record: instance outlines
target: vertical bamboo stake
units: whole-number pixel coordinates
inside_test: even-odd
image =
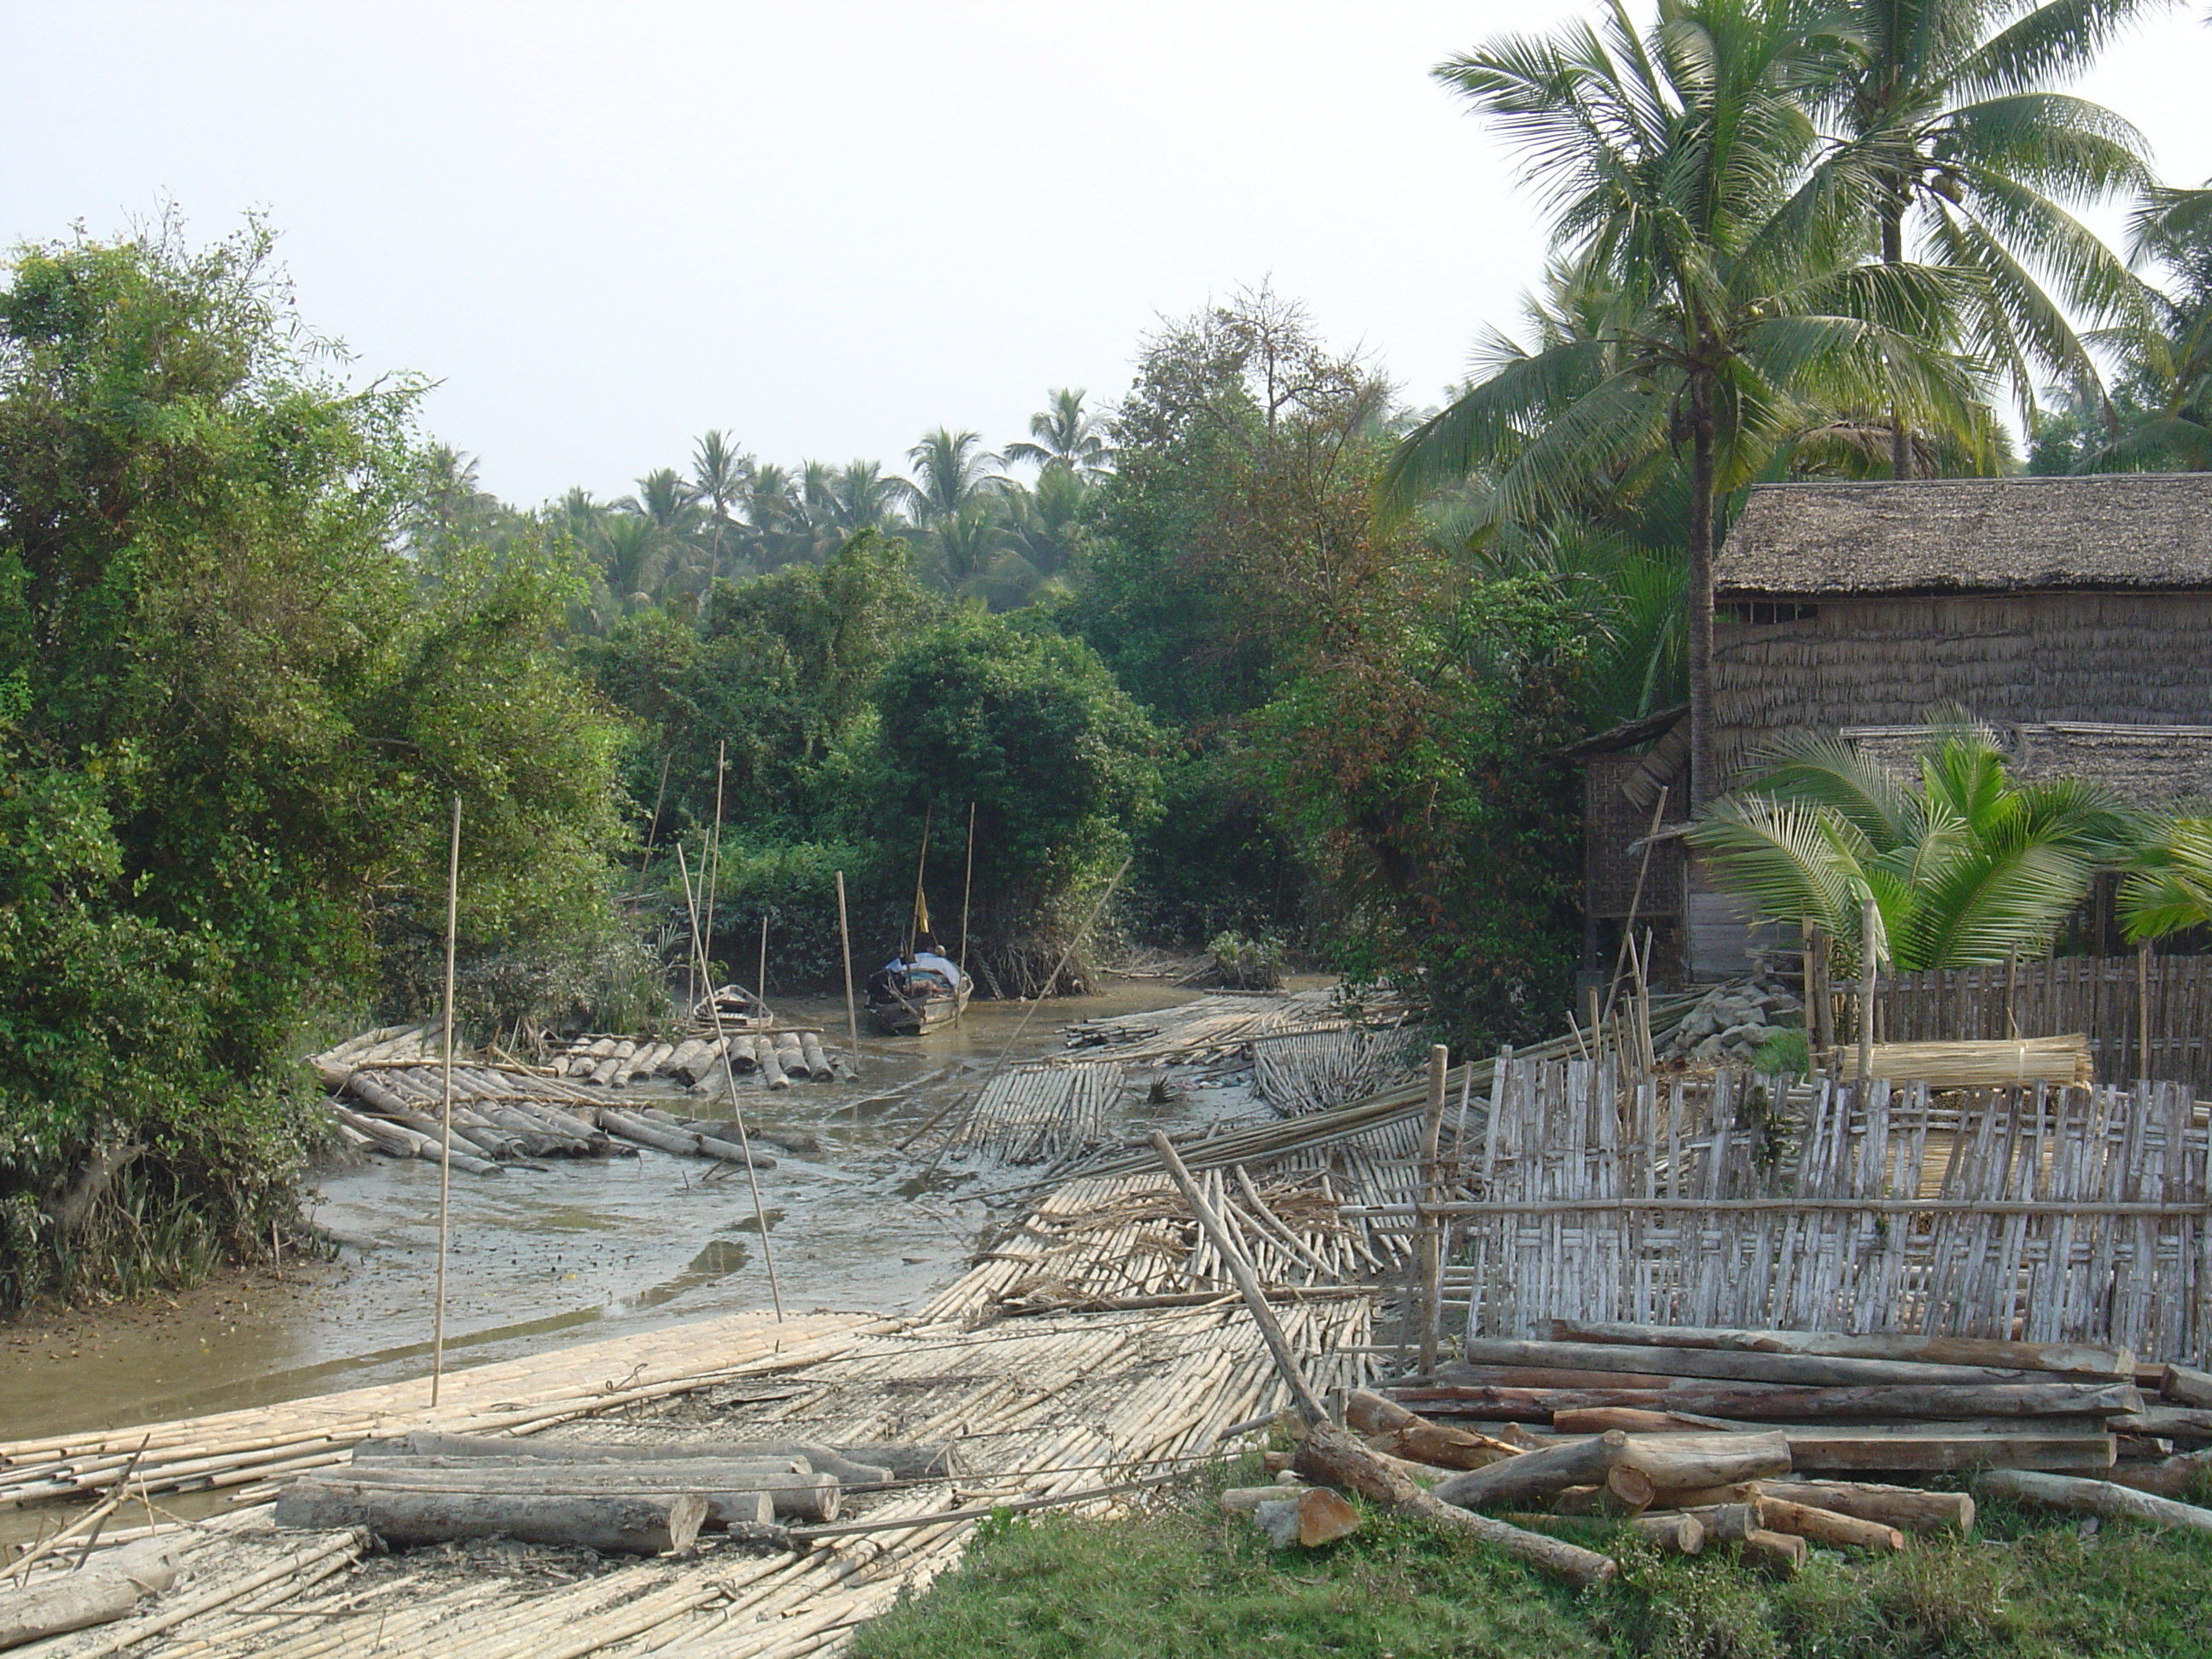
[[[2151,1014],[2150,1010],[2150,975],[2152,941],[2148,937],[2139,943],[2137,956],[2138,1024],[2138,1048],[2136,1077],[2147,1081],[2150,1076]]]
[[[766,962],[769,927],[769,915],[764,908],[761,920],[761,932],[755,994],[765,1012]]]
[[[1437,1362],[1441,1322],[1443,1255],[1440,1217],[1433,1213],[1424,1217],[1420,1233],[1422,1303],[1419,1364],[1423,1375],[1433,1375]],[[1424,1122],[1422,1175],[1425,1205],[1432,1207],[1443,1202],[1440,1164],[1440,1139],[1450,1052],[1446,1045],[1432,1045],[1429,1059],[1427,1106]]]
[[[972,885],[976,803],[971,799],[969,819],[965,866],[963,882],[960,954],[957,963],[962,975],[965,978],[965,962],[969,948],[970,903]]]
[[[449,861],[448,908],[445,958],[442,1093],[438,1252],[436,1275],[430,1406],[438,1406],[441,1378],[448,1252],[453,1107],[453,1014],[461,801],[458,793],[453,798]]]
[[[1859,1013],[1857,1039],[1857,1076],[1860,1107],[1863,1108],[1867,1087],[1870,1080],[1875,994],[1876,934],[1878,924],[1878,907],[1871,896],[1863,902],[1859,977]]]
[[[719,1000],[709,995],[708,1006],[722,1061],[740,1149],[743,1153],[776,1319],[780,1324],[784,1316],[774,1254],[743,1111],[739,1105],[726,1036],[722,1029]],[[679,871],[684,881],[693,947],[704,971],[704,947],[700,928],[698,907],[693,900],[690,874],[679,842],[678,848]]]
[[[1605,1013],[1610,1014],[1626,965],[1633,953],[1633,933],[1641,899],[1651,859],[1654,842],[1661,828],[1669,789],[1662,786],[1655,803],[1651,822],[1644,843],[1628,916],[1623,925],[1621,942],[1605,1002]]]
[[[841,939],[844,968],[844,984],[854,1071],[857,1079],[859,1038],[845,882],[842,871],[836,872],[836,887],[839,908]]]
[[[924,885],[927,857],[933,815],[933,802],[926,805],[924,828],[917,864],[916,884],[914,903],[909,915],[905,956],[910,960],[915,953],[916,933],[925,903]]]
[[[2017,1042],[2021,1034],[2016,1012],[2016,999],[2018,984],[2019,952],[2016,945],[2008,950],[2007,960],[2007,973],[2004,1009],[2008,1036]]]

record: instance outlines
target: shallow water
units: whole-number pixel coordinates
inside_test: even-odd
[[[0,1438],[136,1423],[427,1375],[435,1276],[439,1172],[434,1164],[377,1159],[319,1176],[310,1212],[327,1229],[373,1245],[344,1248],[337,1263],[236,1278],[178,1298],[10,1332],[0,1368]],[[1024,1006],[976,1002],[959,1025],[917,1040],[862,1036],[858,1082],[798,1083],[778,1093],[738,1080],[749,1122],[814,1131],[824,1145],[819,1158],[796,1158],[769,1147],[778,1164],[760,1175],[760,1196],[785,1308],[910,1311],[963,1268],[987,1211],[973,1196],[1018,1178],[1001,1170],[921,1178],[924,1162],[897,1149],[936,1113],[955,1111],[1011,1045],[1013,1060],[1061,1049],[1060,1027],[1073,1020],[1172,1006],[1200,994],[1139,980],[1041,1006],[1018,1037]],[[752,1197],[743,1173],[708,1176],[717,1166],[646,1150],[635,1158],[549,1161],[545,1171],[453,1176],[446,1341],[448,1364],[478,1364],[699,1316],[769,1306],[770,1285]],[[1139,1086],[1124,1097],[1128,1133],[1188,1123],[1247,1103],[1241,1091],[1199,1092],[1151,1104]],[[842,1001],[778,1000],[781,1018],[824,1026],[833,1044],[845,1026]],[[686,1110],[678,1090],[638,1088],[609,1097]]]

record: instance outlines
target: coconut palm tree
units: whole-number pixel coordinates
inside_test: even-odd
[[[830,474],[828,485],[830,509],[838,526],[848,533],[886,528],[894,522],[897,506],[906,488],[902,480],[884,477],[878,462],[857,459]]]
[[[2142,135],[2109,109],[2051,89],[2090,67],[2104,46],[2157,3],[2148,0],[1842,0],[1850,46],[1815,96],[1858,166],[1871,162],[1876,187],[1871,206],[1884,263],[1903,264],[1912,228],[1935,259],[1978,277],[1965,317],[1968,347],[2002,370],[2027,412],[2042,371],[2085,387],[2095,384],[2095,369],[2065,310],[2092,320],[2113,321],[2134,314],[2138,290],[2121,260],[2069,210],[2148,185]],[[1899,414],[1890,422],[1892,473],[1904,478],[1914,471],[1909,423]]]
[[[1042,471],[1063,469],[1087,483],[1096,482],[1110,473],[1113,449],[1098,422],[1082,407],[1085,393],[1082,389],[1059,388],[1048,392],[1049,407],[1032,414],[1029,424],[1030,440],[1007,446],[1006,459],[1032,463]]]
[[[696,441],[690,489],[693,500],[705,508],[704,533],[711,560],[710,579],[720,575],[723,556],[734,540],[738,528],[731,511],[745,489],[753,465],[751,458],[732,445],[720,429],[711,429]]]
[[[2128,938],[2140,941],[2212,926],[2212,819],[2198,817],[2172,817],[2147,827],[2132,856],[2118,894],[2118,912]]]
[[[2073,779],[2014,782],[1990,733],[1951,716],[1918,757],[1917,787],[1841,738],[1814,738],[1778,747],[1744,791],[1717,802],[1688,833],[1717,883],[1748,900],[1761,920],[1813,925],[1830,936],[1846,969],[1856,965],[1864,901],[1875,901],[1890,961],[1905,971],[1991,963],[2046,950],[2099,872],[2121,856],[2131,830],[2118,800],[2100,787]]]
[[[2212,188],[2195,191],[2153,190],[2137,218],[2131,253],[2136,261],[2164,266],[2165,287],[2146,289],[2147,311],[2139,320],[2093,335],[2092,342],[2112,356],[2119,365],[2112,432],[2104,444],[2087,446],[2077,471],[2138,470],[2212,471]]]
[[[979,433],[940,428],[927,433],[907,453],[915,477],[898,481],[904,501],[918,524],[927,526],[940,519],[958,515],[974,501],[996,495],[1007,483],[1000,473],[1004,458],[984,448]]]
[[[1758,474],[1776,449],[1841,407],[1897,407],[1933,424],[1969,424],[1976,385],[1948,352],[1961,283],[1944,272],[1914,264],[1863,265],[1870,172],[1848,156],[1818,167],[1808,92],[1833,76],[1844,45],[1809,0],[1669,0],[1649,33],[1639,33],[1621,0],[1612,0],[1598,25],[1575,24],[1550,39],[1510,38],[1439,66],[1437,75],[1503,125],[1547,199],[1557,241],[1610,295],[1598,332],[1510,359],[1409,434],[1393,456],[1381,485],[1384,506],[1402,512],[1496,453],[1513,457],[1493,483],[1503,510],[1539,524],[1583,499],[1590,471],[1666,447],[1687,450],[1686,604],[1693,801],[1716,793],[1711,742],[1711,567],[1718,497]]]

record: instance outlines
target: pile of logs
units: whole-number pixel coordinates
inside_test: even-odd
[[[279,1493],[274,1516],[278,1528],[314,1529],[360,1526],[395,1548],[489,1536],[613,1553],[652,1555],[689,1549],[702,1533],[775,1550],[795,1547],[791,1525],[836,1522],[843,1492],[883,1490],[901,1480],[927,1478],[948,1467],[946,1448],[879,1442],[842,1447],[786,1440],[573,1443],[416,1431],[394,1439],[365,1441],[355,1447],[349,1464],[301,1476]]]
[[[1358,1523],[1314,1494],[1320,1488],[1355,1493],[1443,1529],[1487,1540],[1572,1583],[1595,1583],[1617,1570],[1609,1558],[1559,1536],[1603,1521],[1663,1552],[1692,1555],[1723,1543],[1766,1570],[1795,1572],[1813,1547],[1893,1553],[1916,1535],[1967,1534],[1975,1524],[1975,1499],[1966,1492],[1859,1479],[1873,1472],[1972,1474],[1981,1491],[2019,1503],[2212,1531],[2212,1513],[2173,1499],[2212,1466],[2212,1450],[2172,1455],[2172,1440],[2212,1443],[2212,1376],[2177,1365],[2140,1366],[2126,1349],[1936,1337],[1560,1323],[1551,1343],[1475,1343],[1468,1362],[1383,1392],[1336,1390],[1326,1423],[1314,1408],[1294,1428],[1299,1449],[1266,1455],[1281,1486],[1225,1492],[1223,1509],[1249,1514],[1278,1547],[1326,1541]],[[2115,1465],[2120,1448],[2167,1455]],[[2146,1405],[2147,1388],[2174,1403]]]
[[[842,1055],[832,1055],[823,1046],[819,1028],[785,1027],[694,1035],[675,1042],[590,1034],[574,1039],[552,1062],[555,1073],[594,1087],[616,1088],[664,1079],[708,1093],[720,1084],[726,1050],[731,1072],[737,1076],[759,1075],[769,1090],[787,1089],[793,1081],[830,1081],[852,1070]]]
[[[2126,1348],[1906,1335],[1737,1330],[1555,1321],[1551,1342],[1479,1339],[1466,1344],[1466,1360],[1392,1393],[1395,1400],[1432,1416],[1547,1426],[1554,1436],[1579,1437],[1599,1433],[1781,1435],[1796,1468],[1835,1472],[1925,1473],[2011,1468],[2090,1474],[2172,1455],[2178,1446],[2212,1445],[2212,1379],[2182,1366],[2140,1366]]]

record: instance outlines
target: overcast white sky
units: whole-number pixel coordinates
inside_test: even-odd
[[[1587,0],[1444,4],[1425,0],[1129,0],[1080,8],[981,0],[558,3],[7,0],[1,3],[0,232],[9,241],[116,228],[171,200],[210,239],[252,206],[269,211],[308,320],[349,343],[368,370],[412,368],[439,380],[427,421],[439,438],[479,457],[487,487],[526,505],[579,483],[612,495],[651,466],[684,464],[696,433],[720,425],[767,459],[901,458],[922,428],[945,422],[1012,440],[1050,386],[1079,385],[1107,399],[1125,387],[1136,340],[1155,319],[1270,277],[1340,343],[1364,345],[1419,401],[1456,376],[1480,322],[1507,319],[1540,264],[1544,238],[1503,149],[1425,75],[1449,52],[1588,9]],[[2198,0],[2109,57],[2085,90],[2137,121],[2174,182],[2212,178],[2212,32]]]

